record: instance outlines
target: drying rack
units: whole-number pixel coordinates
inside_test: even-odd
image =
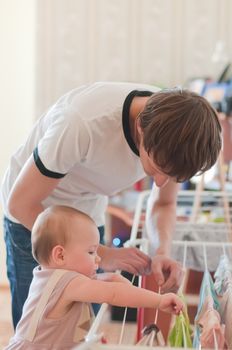
[[[229,205],[225,204],[225,197],[228,202],[232,199],[232,195],[227,194],[223,191],[214,192],[206,191],[198,191],[197,196],[197,205],[196,202],[196,191],[180,191],[178,195],[177,220],[176,231],[181,232],[187,229],[191,231],[197,230],[204,231],[206,227],[209,233],[214,231],[224,237],[221,242],[206,240],[207,241],[179,240],[174,238],[172,245],[182,247],[186,259],[186,253],[188,248],[194,248],[205,249],[212,248],[219,249],[220,253],[226,252],[230,257],[232,245],[231,235],[231,210]],[[145,228],[148,199],[151,191],[147,190],[140,193],[138,197],[130,238],[125,244],[126,247],[133,246],[139,247],[144,252],[149,252],[149,246]],[[148,346],[141,346],[124,344],[120,342],[120,344],[102,344],[101,341],[103,334],[99,333],[100,324],[105,313],[108,308],[108,304],[102,304],[99,312],[95,320],[86,337],[86,341],[73,349],[74,350],[134,350],[147,350]],[[212,210],[219,217],[212,217],[210,220],[209,214]],[[160,350],[165,348],[161,347],[152,347],[153,349]],[[143,278],[139,277],[139,285],[141,286]],[[141,329],[143,325],[139,324],[140,320],[138,320],[138,327]],[[175,349],[167,346],[166,345],[165,349]],[[224,216],[221,215],[224,210]]]

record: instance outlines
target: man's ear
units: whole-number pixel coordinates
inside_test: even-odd
[[[139,135],[139,137],[142,133],[142,130],[140,124],[140,120],[138,117],[136,120],[136,128]]]
[[[143,132],[141,127],[140,125],[140,121],[138,117],[135,122],[136,124],[135,131],[136,129],[135,134],[135,138],[137,147],[139,147],[141,140],[143,136]]]
[[[57,265],[62,266],[65,262],[65,251],[64,247],[63,247],[60,245],[55,245],[57,246],[53,247],[52,252],[52,257],[53,263],[54,261]]]

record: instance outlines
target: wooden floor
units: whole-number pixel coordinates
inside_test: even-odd
[[[11,321],[11,309],[10,302],[11,304],[10,297],[10,293],[8,288],[0,288],[0,339],[0,349],[2,350],[5,345],[7,345],[9,340],[13,333],[13,329]]]
[[[11,309],[10,292],[8,288],[0,288],[0,350],[1,350],[7,345],[10,338],[13,334],[13,330],[11,320]],[[121,328],[121,322],[111,321],[110,316],[110,312],[107,312],[102,322],[102,329],[106,339],[108,343],[117,344],[120,336]],[[128,323],[127,322],[122,344],[133,344],[135,340],[136,336],[136,324],[132,322],[133,323]]]

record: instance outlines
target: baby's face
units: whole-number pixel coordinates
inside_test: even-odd
[[[65,248],[66,254],[66,268],[80,273],[85,275],[91,278],[95,276],[97,270],[101,259],[97,254],[97,250],[99,245],[99,233],[97,227],[94,225],[85,225],[82,232],[77,232],[76,236],[74,230],[73,235],[72,238]]]

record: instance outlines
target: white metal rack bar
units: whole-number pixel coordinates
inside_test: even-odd
[[[177,245],[183,246],[187,245],[189,247],[201,246],[212,247],[232,247],[232,242],[223,242],[199,241],[191,241],[185,240],[183,241],[173,240],[172,244]]]

